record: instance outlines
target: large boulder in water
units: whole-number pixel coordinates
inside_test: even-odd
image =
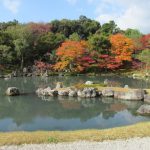
[[[146,94],[145,96],[144,94],[144,102],[150,103],[150,95]]]
[[[145,91],[143,90],[138,89],[136,90],[130,89],[126,91],[115,91],[114,94],[114,98],[126,100],[135,100],[140,101],[144,99],[144,97]]]
[[[98,92],[95,88],[84,88],[83,90],[79,90],[77,93],[77,94],[79,97],[90,98],[97,97],[99,93]]]
[[[20,95],[19,89],[15,87],[9,87],[6,91],[6,95],[11,96],[16,96]]]
[[[58,95],[58,91],[57,90],[53,90],[49,87],[45,88],[41,88],[37,89],[36,93],[40,96],[40,95],[45,96],[57,96]]]
[[[102,95],[106,97],[113,97],[114,95],[114,91],[111,89],[106,89],[102,90]]]
[[[137,113],[141,114],[142,115],[150,115],[150,105],[145,104],[141,106],[137,111]]]

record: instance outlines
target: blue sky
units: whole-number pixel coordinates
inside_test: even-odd
[[[110,20],[115,20],[119,27],[123,29],[130,28],[136,28],[140,30],[145,33],[149,33],[150,31],[150,12],[149,14],[150,6],[150,1],[148,0],[94,0],[0,0],[0,21],[9,21],[15,19],[16,19],[20,22],[28,22],[32,21],[37,22],[50,22],[51,20],[58,19],[66,18],[69,19],[77,19],[80,15],[84,15],[92,19],[96,19],[102,23],[107,22]]]
[[[95,3],[91,4],[86,0],[75,1],[65,0],[17,0],[15,1],[19,3],[18,6],[14,6],[14,10],[12,7],[12,9],[7,6],[5,6],[3,2],[1,2],[0,9],[1,14],[0,15],[0,21],[6,21],[14,19],[14,18],[22,22],[37,21],[35,22],[43,21],[45,22],[56,19],[68,18],[69,19],[75,19],[79,17],[82,14],[86,15],[86,16],[94,19],[96,16],[94,11],[95,7]],[[14,0],[9,0],[12,1]]]

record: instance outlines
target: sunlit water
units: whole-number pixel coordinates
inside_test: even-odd
[[[54,87],[56,82],[60,81],[64,83],[65,86],[69,86],[78,83],[82,83],[88,80],[91,80],[97,83],[104,81],[105,78],[115,81],[120,82],[121,86],[128,85],[134,88],[146,88],[150,87],[150,83],[147,83],[143,81],[130,79],[125,77],[88,77],[82,76],[80,77],[51,77],[43,79],[39,77],[33,78],[15,78],[8,80],[0,79],[0,131],[24,131],[47,130],[66,130],[89,129],[100,129],[126,125],[133,124],[139,122],[145,121],[149,121],[150,117],[146,117],[136,114],[136,111],[140,106],[144,102],[125,101],[121,101],[109,98],[98,98],[86,99],[82,98],[58,97],[38,97],[35,93],[36,89],[41,86],[49,86]],[[19,88],[21,92],[26,94],[16,97],[9,97],[4,95],[6,89],[11,86],[15,86]]]

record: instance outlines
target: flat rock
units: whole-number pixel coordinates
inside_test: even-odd
[[[143,90],[133,90],[131,89],[127,91],[115,91],[114,94],[114,98],[126,100],[135,100],[139,101],[144,99],[144,97],[145,91]]]
[[[150,103],[150,95],[146,94],[145,96],[144,94],[144,102]]]
[[[114,91],[111,89],[106,89],[102,90],[102,95],[106,97],[113,97],[114,95]]]
[[[137,111],[137,113],[141,114],[142,115],[150,115],[150,105],[146,104],[142,105]]]

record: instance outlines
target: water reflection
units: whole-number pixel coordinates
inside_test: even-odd
[[[128,118],[130,122],[128,120],[124,122],[115,123],[116,126],[121,125],[133,123],[144,120],[148,120],[149,118],[138,116],[135,112],[141,104],[138,102],[127,101],[129,102],[113,100],[108,103],[108,99],[95,99],[97,98],[89,99],[82,99],[82,101],[75,98],[70,99],[67,97],[57,97],[52,101],[43,101],[39,98],[32,94],[32,100],[28,94],[23,100],[21,97],[14,98],[16,97],[4,97],[4,99],[0,101],[0,131],[19,130],[34,130],[38,129],[45,130],[45,127],[43,127],[43,123],[46,126],[47,130],[55,130],[58,125],[59,127],[60,130],[63,130],[64,128],[63,124],[65,124],[65,130],[69,130],[87,128],[96,128],[100,129],[101,127],[106,128],[103,125],[104,122],[110,125],[106,125],[111,128],[114,124],[110,121],[113,119],[113,122],[118,122],[117,118],[125,111],[125,113],[123,113],[124,117],[129,116],[133,119],[132,120]],[[102,123],[98,124],[97,125],[97,121]],[[39,122],[40,119],[43,122]],[[56,126],[56,121],[58,124]],[[93,119],[95,120],[93,123]],[[15,123],[15,128],[14,126]]]
[[[60,81],[64,82],[66,86],[68,86],[79,82],[83,82],[87,80],[92,80],[96,82],[100,82],[101,78],[97,77],[78,77],[74,78],[66,77],[53,77],[45,79],[35,78],[16,78],[6,81],[0,78],[0,131],[6,131],[25,130],[29,131],[38,130],[70,130],[83,129],[94,128],[99,129],[130,124],[137,122],[149,120],[149,117],[138,116],[135,111],[138,109],[142,102],[127,101],[115,100],[111,98],[97,98],[87,99],[70,97],[64,97],[60,96],[56,97],[40,97],[36,96],[34,92],[39,86],[43,86],[47,85],[53,87],[54,87],[56,82]],[[23,92],[29,94],[16,97],[8,97],[4,95],[4,93],[8,86],[15,86],[19,88]],[[119,82],[120,80],[123,86],[124,82],[130,86],[139,85],[139,83],[136,84],[131,82],[130,79],[126,79],[118,78]],[[126,83],[125,81],[129,82],[130,84]],[[117,79],[116,77],[112,79]]]

